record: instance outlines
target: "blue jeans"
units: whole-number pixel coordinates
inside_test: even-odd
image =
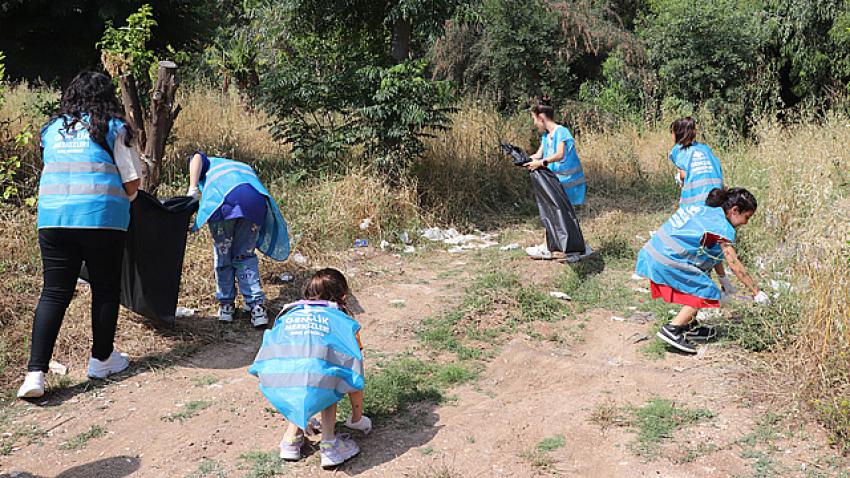
[[[243,218],[220,221],[208,222],[214,244],[216,285],[216,299],[222,304],[233,304],[236,297],[236,289],[233,282],[236,281],[247,305],[262,304],[265,299],[265,295],[262,291],[258,266],[258,258],[255,252],[259,230],[258,226]]]

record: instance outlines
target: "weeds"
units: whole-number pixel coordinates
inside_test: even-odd
[[[183,405],[183,410],[179,412],[175,412],[162,417],[163,421],[171,422],[178,421],[182,423],[198,415],[203,410],[211,406],[213,402],[201,400],[197,400],[191,401]]]
[[[98,438],[103,436],[107,433],[106,429],[98,425],[92,425],[88,430],[77,435],[61,445],[60,448],[66,450],[76,450],[84,448],[90,440]]]
[[[239,469],[246,472],[242,478],[270,478],[282,475],[285,471],[285,465],[284,460],[280,459],[277,452],[252,451],[244,453],[239,456]]]
[[[197,387],[207,387],[214,384],[219,383],[219,379],[216,377],[207,375],[203,375],[205,376],[196,377],[192,379],[193,384]]]
[[[655,457],[661,444],[666,440],[673,438],[673,434],[676,430],[706,419],[711,419],[714,415],[711,411],[704,409],[691,409],[677,408],[673,401],[654,397],[641,407],[628,406],[624,411],[628,417],[623,424],[633,428],[637,435],[636,440],[630,446],[631,451],[640,456],[650,459]]]
[[[564,447],[566,444],[566,438],[562,435],[558,434],[542,439],[537,445],[537,449],[543,452],[549,452]]]
[[[185,477],[186,478],[226,478],[227,476],[226,469],[214,460],[204,459],[199,464],[196,470]]]
[[[590,421],[598,425],[603,432],[612,426],[621,424],[623,422],[622,411],[620,407],[614,401],[609,399],[601,402],[596,405],[590,417]]]

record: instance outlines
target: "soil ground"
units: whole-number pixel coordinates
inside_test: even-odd
[[[6,436],[21,435],[0,459],[0,477],[158,477],[285,476],[302,477],[340,475],[377,477],[523,477],[551,475],[577,477],[700,477],[845,476],[847,463],[835,455],[820,427],[786,417],[781,409],[752,399],[749,369],[735,345],[708,344],[697,357],[668,353],[653,359],[645,348],[653,342],[651,324],[611,318],[624,312],[615,308],[586,308],[563,320],[531,322],[526,328],[505,329],[478,363],[478,377],[445,390],[444,400],[415,402],[392,418],[377,421],[371,435],[353,434],[363,452],[335,471],[321,471],[315,450],[300,463],[264,465],[256,452],[275,452],[284,424],[258,391],[256,379],[246,373],[262,337],[243,322],[224,328],[208,316],[183,319],[209,321],[211,329],[218,327],[221,339],[171,362],[136,361],[130,371],[106,382],[84,382],[82,369],[71,370],[71,376],[82,381],[30,403],[20,402],[6,410]],[[471,283],[495,262],[516,272],[525,284],[546,284],[568,265],[553,261],[531,261],[518,252],[486,251],[449,254],[439,247],[401,258],[375,250],[350,255],[345,268],[354,278],[368,364],[399,356],[429,357],[444,362],[455,358],[434,352],[417,336],[423,321],[458,306]],[[707,409],[709,415],[664,433],[648,451],[640,452],[641,427],[633,411],[655,399],[667,399],[679,410]],[[612,271],[607,283],[635,290],[628,270]],[[179,414],[191,404],[203,403],[195,413]],[[530,244],[535,236],[520,232],[520,242]],[[290,284],[269,285],[272,289],[292,288]],[[39,430],[27,439],[27,430]]]

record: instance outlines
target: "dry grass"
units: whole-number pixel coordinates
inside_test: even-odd
[[[239,98],[201,89],[184,88],[179,95],[184,109],[175,128],[176,139],[169,147],[166,192],[179,193],[185,186],[182,158],[201,146],[207,152],[252,163],[278,200],[295,236],[295,250],[324,261],[359,238],[392,240],[396,233],[437,222],[486,227],[503,225],[512,218],[529,219],[535,215],[526,176],[497,151],[500,140],[531,147],[536,136],[526,115],[507,118],[492,112],[485,103],[466,102],[455,115],[453,128],[426,141],[427,153],[417,164],[411,181],[393,190],[367,169],[353,169],[341,176],[304,178],[290,166],[287,149],[274,141],[264,128],[264,114],[245,110]],[[757,197],[761,207],[749,225],[741,230],[739,249],[760,280],[778,279],[790,282],[799,291],[781,299],[766,327],[782,344],[771,357],[784,381],[766,381],[764,389],[774,387],[776,396],[791,397],[816,411],[842,447],[850,444],[850,313],[850,245],[848,241],[850,218],[850,153],[840,145],[850,142],[847,119],[831,118],[822,123],[783,128],[766,122],[758,127],[752,142],[738,142],[725,150],[715,149],[722,160],[728,185],[748,187]],[[575,143],[590,180],[588,202],[581,214],[587,236],[635,252],[650,229],[658,226],[674,208],[677,195],[667,154],[670,140],[665,127],[640,129],[625,124],[615,131],[583,133]],[[6,278],[6,292],[0,298],[0,386],[7,387],[22,369],[28,347],[29,328],[40,285],[40,269],[32,211],[5,207],[0,213],[6,226],[0,233],[0,270]],[[210,318],[182,321],[175,331],[161,331],[122,312],[117,345],[135,356],[151,356],[226,335]],[[215,313],[209,233],[191,236],[187,250],[181,305],[199,309],[205,318]],[[87,290],[81,289],[70,309],[57,346],[56,359],[77,368],[84,366],[90,340]],[[45,120],[32,107],[45,97],[21,85],[8,94],[0,118],[16,118],[20,127]],[[294,266],[264,260],[261,267],[267,283]],[[37,168],[37,149],[26,152],[25,161]],[[366,231],[358,226],[366,218],[373,220]],[[803,330],[798,336],[787,337],[788,330]],[[800,307],[783,307],[790,300]],[[298,286],[284,289],[294,295]],[[773,325],[793,323],[793,328]]]

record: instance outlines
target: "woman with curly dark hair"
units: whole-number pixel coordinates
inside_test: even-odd
[[[75,77],[63,93],[59,111],[40,131],[44,165],[40,181],[38,205],[38,234],[43,266],[43,287],[34,318],[28,374],[18,392],[20,398],[41,397],[44,393],[44,378],[66,310],[72,298],[82,263],[87,265],[92,293],[92,319],[93,343],[88,368],[88,377],[103,378],[126,369],[129,364],[128,356],[114,350],[113,345],[118,313],[122,262],[125,236],[130,220],[130,203],[136,196],[142,174],[139,156],[130,145],[132,133],[123,121],[111,78],[101,73],[83,72]]]

